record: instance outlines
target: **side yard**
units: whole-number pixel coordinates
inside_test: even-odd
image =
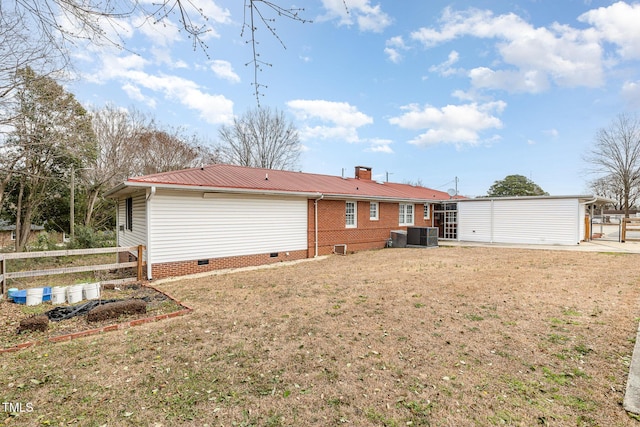
[[[191,315],[68,342],[42,345],[2,356],[0,382],[4,400],[25,410],[0,417],[8,425],[99,425],[288,426],[311,425],[404,426],[534,426],[637,426],[639,421],[622,410],[622,401],[640,313],[640,272],[636,269],[640,255],[494,248],[442,247],[435,249],[388,249],[276,267],[167,283],[156,285],[194,309]]]

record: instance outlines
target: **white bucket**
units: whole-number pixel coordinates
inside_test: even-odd
[[[85,286],[81,284],[79,285],[75,285],[67,287],[67,301],[71,304],[77,303],[78,302],[82,300],[83,292],[83,286]]]
[[[42,303],[44,289],[42,288],[31,288],[26,290],[26,305],[29,306],[38,305]]]
[[[84,295],[86,300],[98,299],[100,296],[100,284],[101,283],[98,282],[94,283],[90,283],[84,284]]]
[[[51,300],[52,304],[62,304],[66,302],[66,291],[67,293],[66,287],[56,286],[52,288],[52,295]]]

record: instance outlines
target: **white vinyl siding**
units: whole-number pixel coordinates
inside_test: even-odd
[[[147,245],[146,222],[146,207],[145,200],[146,196],[144,191],[132,196],[132,230],[128,230],[126,226],[126,198],[120,199],[118,203],[118,244],[122,247],[142,245]]]
[[[460,240],[472,242],[493,242],[492,211],[493,202],[489,200],[485,201],[479,201],[472,203],[457,203],[458,227],[457,233]]]
[[[581,223],[581,211],[580,202],[575,198],[553,198],[551,199],[511,200],[458,201],[458,239],[462,241],[470,241],[504,243],[541,244],[566,244],[573,245],[577,244],[583,239],[584,227]]]
[[[151,229],[150,244],[151,263],[156,263],[237,256],[301,250],[307,250],[307,200],[299,198],[280,198],[244,195],[211,194],[205,199],[202,193],[166,191],[159,191],[150,199],[153,207],[149,220]]]

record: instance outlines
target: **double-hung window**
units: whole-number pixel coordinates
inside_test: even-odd
[[[347,201],[345,206],[346,222],[346,228],[357,228],[357,202]]]
[[[126,199],[125,206],[125,226],[126,230],[132,231],[133,227],[133,199],[130,197]]]
[[[399,203],[399,225],[414,225],[414,204],[409,204]]]
[[[370,202],[370,220],[376,220],[376,222],[379,218],[379,206],[378,202]]]

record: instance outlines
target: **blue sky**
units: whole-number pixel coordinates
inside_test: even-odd
[[[302,16],[314,22],[302,24],[280,17],[273,23],[285,47],[262,26],[257,32],[261,59],[271,64],[260,71],[261,105],[282,110],[299,130],[303,146],[300,171],[352,176],[356,165],[373,167],[374,178],[397,182],[420,181],[423,185],[444,191],[455,186],[455,177],[460,195],[483,196],[492,184],[510,174],[526,175],[552,195],[587,194],[591,176],[582,156],[592,146],[597,129],[608,126],[619,113],[637,113],[640,105],[640,3],[589,0],[449,1],[346,0],[348,15],[342,0],[308,0]],[[208,54],[193,49],[190,41],[169,21],[154,25],[134,18],[118,25],[129,50],[90,46],[75,52],[75,63],[82,77],[67,87],[86,105],[102,106],[107,102],[151,113],[163,124],[182,127],[215,144],[219,126],[255,107],[253,75],[251,47],[241,35],[244,11],[241,1],[194,0],[208,14],[211,31],[207,34]]]

